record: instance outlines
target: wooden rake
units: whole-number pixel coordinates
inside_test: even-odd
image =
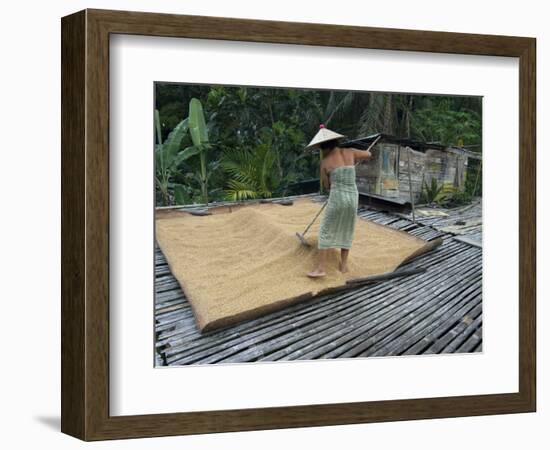
[[[322,212],[328,203],[328,199],[327,199],[313,219],[306,228],[303,233],[299,234],[301,233],[296,232],[296,235],[300,241],[302,245],[306,246],[307,247],[311,247],[311,243],[310,245],[305,239],[305,235],[316,220]]]
[[[296,232],[297,237],[301,243],[303,245],[307,247],[311,247],[311,243],[310,245],[305,239],[305,236],[308,231],[327,205],[328,203],[328,199],[327,199],[313,219],[306,228],[303,233],[299,234],[301,233]],[[366,151],[370,151],[378,141],[381,137],[382,136],[378,136],[371,144]],[[354,165],[357,166],[358,162]]]

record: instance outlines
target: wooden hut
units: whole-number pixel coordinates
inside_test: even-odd
[[[411,193],[415,203],[419,201],[422,193],[424,182],[429,186],[434,178],[443,187],[442,192],[450,192],[463,191],[465,187],[468,162],[471,158],[481,160],[481,155],[472,152],[460,147],[449,147],[438,144],[415,141],[379,133],[368,137],[347,142],[346,144],[361,148],[366,148],[379,137],[377,142],[371,151],[373,155],[373,159],[366,163],[359,164],[356,169],[358,190],[361,194],[401,204],[410,203]]]

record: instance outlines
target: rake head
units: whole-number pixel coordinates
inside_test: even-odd
[[[307,247],[311,247],[311,244],[306,241],[304,236],[301,234],[297,232],[296,231],[296,235],[299,240],[301,244]]]

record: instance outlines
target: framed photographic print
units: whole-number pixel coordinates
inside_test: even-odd
[[[535,47],[533,38],[97,10],[87,10],[62,18],[62,431],[85,440],[94,440],[527,412],[536,411],[535,264]]]

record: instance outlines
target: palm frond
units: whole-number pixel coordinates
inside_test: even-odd
[[[363,112],[360,118],[359,134],[362,135],[371,134],[377,132],[382,131],[384,112],[386,108],[386,97],[383,95],[375,93],[370,93],[369,100],[367,107]]]
[[[345,93],[337,102],[336,97],[332,91],[330,96],[329,102],[325,111],[325,124],[329,124],[333,119],[338,118],[342,118],[347,110],[348,110],[354,99],[354,92],[350,91]]]
[[[227,184],[228,188],[226,192],[231,199],[253,198],[262,197],[267,198],[272,196],[273,192],[279,185],[280,180],[274,169],[277,161],[277,153],[274,151],[269,143],[262,143],[252,150],[245,148],[235,149],[225,152],[222,157],[221,166],[231,177]]]
[[[229,180],[227,183],[227,188],[225,191],[227,200],[238,201],[257,198],[258,194],[257,191],[257,187],[241,182],[237,180]]]

